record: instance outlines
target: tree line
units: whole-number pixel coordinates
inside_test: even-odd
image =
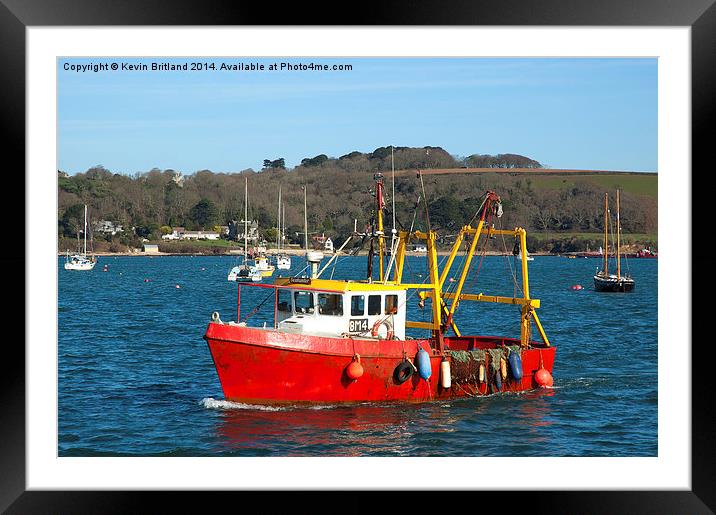
[[[356,219],[359,230],[374,217],[373,172],[391,170],[391,147],[381,147],[370,153],[353,152],[335,159],[322,155],[304,159],[301,165],[289,170],[281,166],[269,166],[258,172],[247,170],[237,173],[215,173],[205,169],[186,176],[172,170],[153,170],[132,175],[114,173],[100,165],[73,176],[58,172],[58,236],[74,238],[83,222],[83,204],[89,205],[91,220],[109,220],[122,225],[125,233],[106,238],[129,244],[134,236],[156,240],[171,227],[181,226],[189,230],[210,230],[244,218],[244,181],[248,176],[249,218],[258,221],[261,234],[269,241],[274,240],[278,213],[278,190],[281,185],[286,217],[286,235],[293,243],[301,243],[303,227],[303,187],[307,191],[309,232],[323,232],[340,242],[352,233]],[[521,226],[536,232],[599,232],[603,230],[603,189],[595,184],[577,179],[571,187],[544,186],[536,175],[482,174],[424,175],[427,198],[418,199],[422,192],[420,181],[412,175],[395,178],[396,223],[402,228],[427,229],[426,200],[432,228],[447,236],[474,217],[486,190],[493,190],[502,197],[505,214],[501,221],[504,227]],[[475,155],[462,159],[450,155],[439,147],[394,147],[393,154],[396,169],[453,168],[459,163],[482,167],[489,162],[497,168],[524,167],[540,168],[539,162],[514,154],[494,156]],[[625,233],[656,233],[657,211],[655,198],[622,192],[622,226]],[[386,172],[387,221],[392,219],[391,178]]]

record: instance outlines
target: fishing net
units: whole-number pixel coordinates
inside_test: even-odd
[[[477,383],[479,379],[479,368],[481,364],[485,365],[486,356],[484,350],[477,349],[469,351],[449,351],[452,358],[451,369],[451,378],[453,382],[460,383]]]
[[[521,347],[518,345],[510,345],[505,347],[510,351],[507,353],[507,357],[509,357],[509,354],[513,352],[516,353],[521,359]]]
[[[494,373],[500,369],[500,360],[503,356],[503,350],[500,348],[493,349],[487,349],[490,356],[490,367]]]

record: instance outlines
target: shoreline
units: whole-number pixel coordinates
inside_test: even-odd
[[[91,254],[98,257],[156,257],[181,256],[198,256],[202,257],[213,256],[226,256],[241,257],[243,253],[233,253],[227,252],[223,253],[203,252],[182,253],[146,252],[139,251],[137,252],[97,252]],[[556,257],[568,255],[568,253],[560,254],[554,254],[547,252],[536,252],[528,254],[531,256],[552,256]],[[294,251],[289,252],[281,252],[295,257],[305,257],[305,251]],[[488,251],[484,255],[491,256],[505,256],[504,252]],[[406,252],[406,256],[423,257],[427,255],[424,253]],[[450,255],[450,251],[445,251],[439,250],[436,255],[442,256],[446,256]],[[361,252],[354,255],[357,257],[366,257],[368,252]],[[329,259],[335,254],[324,252],[324,258]],[[62,252],[58,252],[57,257],[64,257],[66,254]],[[273,253],[267,251],[267,255],[271,256]],[[479,257],[480,254],[475,254],[474,257]],[[346,253],[341,257],[348,257]],[[458,253],[459,256],[464,253]],[[511,256],[511,254],[506,255]]]

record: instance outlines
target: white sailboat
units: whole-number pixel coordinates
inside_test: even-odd
[[[240,265],[234,266],[230,271],[227,277],[227,281],[250,282],[260,282],[263,276],[260,270],[257,269],[256,265],[252,260],[247,260],[248,248],[248,180],[246,177],[245,182],[245,206],[244,227],[244,239],[245,243],[244,254],[244,262]]]
[[[93,269],[97,261],[96,257],[93,255],[88,257],[87,254],[87,204],[84,207],[84,232],[83,230],[84,241],[83,252],[70,255],[68,250],[67,252],[64,267],[67,270],[73,270],[84,271]]]
[[[276,266],[279,270],[287,270],[291,268],[291,257],[281,252],[284,237],[285,223],[285,205],[283,208],[283,223],[281,219],[282,212],[281,195],[281,187],[279,187],[278,218],[277,249],[277,253],[275,262]]]

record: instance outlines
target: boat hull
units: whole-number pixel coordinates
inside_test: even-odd
[[[65,270],[89,271],[93,269],[96,263],[97,262],[88,262],[76,263],[66,262],[64,265]]]
[[[447,352],[448,360],[454,364],[451,374],[451,387],[443,388],[440,375],[442,356],[432,350],[430,340],[393,340],[363,339],[310,336],[211,321],[204,336],[212,356],[225,398],[232,401],[266,404],[334,403],[397,401],[420,402],[434,400],[486,395],[497,392],[490,362],[484,362],[488,381],[480,382],[475,372],[477,361],[471,369],[456,361],[455,356],[468,356],[470,351],[520,344],[518,340],[495,337],[473,337],[445,338],[446,346],[457,353]],[[556,349],[533,341],[532,348],[521,351],[522,377],[518,380],[510,374],[502,382],[502,391],[523,391],[538,387],[533,375],[542,366],[551,373]],[[427,381],[416,372],[402,384],[395,378],[395,368],[404,361],[404,355],[413,362],[420,348],[428,351],[431,374]],[[363,373],[356,379],[348,378],[347,366],[359,358]]]
[[[595,290],[599,292],[630,292],[634,290],[635,284],[633,279],[619,277],[621,278],[606,279],[596,276],[594,278]]]

